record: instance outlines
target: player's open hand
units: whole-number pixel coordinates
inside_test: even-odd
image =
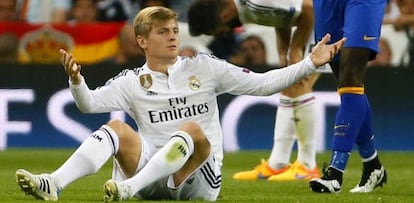
[[[318,44],[314,47],[310,56],[311,59],[313,63],[317,66],[321,66],[331,61],[334,57],[340,50],[343,46],[346,39],[347,38],[342,38],[342,39],[336,42],[331,44],[327,44],[330,40],[331,39],[331,35],[330,34],[326,34]]]
[[[59,51],[62,55],[62,60],[61,58],[62,65],[63,65],[66,72],[70,79],[73,84],[79,84],[81,80],[81,73],[80,75],[81,66],[77,64],[75,60],[72,55],[65,50],[64,49],[60,49]]]

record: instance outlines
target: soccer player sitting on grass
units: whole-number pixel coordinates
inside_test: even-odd
[[[272,95],[314,72],[319,67],[330,61],[343,45],[345,38],[330,45],[325,44],[331,39],[329,34],[316,46],[310,56],[299,62],[283,69],[270,71],[262,74],[252,72],[206,54],[199,54],[193,57],[178,57],[179,45],[177,15],[174,11],[163,7],[147,7],[139,12],[134,20],[134,29],[138,46],[144,51],[147,63],[140,67],[130,70],[124,70],[101,87],[91,91],[80,72],[81,68],[69,52],[60,50],[63,57],[62,62],[69,79],[69,86],[78,107],[84,113],[98,113],[122,110],[128,113],[136,122],[139,132],[120,120],[111,120],[90,135],[64,164],[51,173],[36,175],[22,169],[16,170],[16,181],[24,192],[42,200],[57,200],[59,192],[73,181],[96,172],[112,157],[114,157],[112,178],[104,183],[104,201],[110,201],[134,198],[150,200],[158,199],[181,200],[199,199],[215,201],[219,194],[221,186],[221,169],[223,157],[222,138],[216,96],[222,93],[256,95]]]

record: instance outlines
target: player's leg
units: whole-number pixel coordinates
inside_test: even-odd
[[[293,113],[292,96],[285,90],[281,92],[279,99],[279,105],[276,113],[274,129],[274,141],[270,157],[269,158],[268,163],[271,168],[276,170],[277,173],[273,173],[273,175],[279,174],[288,170],[291,166],[290,161],[292,151],[292,147],[296,138],[296,133],[294,117]],[[284,67],[290,64],[290,55],[292,40],[292,27],[287,27],[285,28],[276,28],[277,50],[278,50],[279,62],[280,67]],[[304,56],[302,52],[300,56]]]
[[[365,94],[363,98],[365,111],[359,133],[357,136],[356,143],[358,145],[359,153],[362,158],[363,164],[363,172],[360,180],[357,186],[350,191],[354,193],[363,193],[372,192],[377,186],[381,186],[387,182],[387,174],[379,159],[377,151],[374,144],[374,134],[372,129],[371,116],[371,108],[367,97]],[[372,60],[378,51],[378,45],[380,37],[380,32],[386,4],[386,0],[380,1],[371,1],[368,12],[364,7],[357,7],[361,16],[357,16],[354,18],[360,19],[360,17],[366,17],[366,25],[361,25],[368,27],[367,32],[359,33],[359,37],[363,34],[362,41],[360,38],[353,44],[361,44],[365,47],[370,50],[369,60]],[[341,81],[342,86],[346,86],[349,80],[345,79],[343,82]],[[355,19],[350,19],[348,23],[352,24]],[[362,75],[360,78],[364,81],[365,75]]]
[[[274,141],[272,149],[271,154],[268,161],[269,166],[273,169],[275,169],[273,175],[276,175],[286,171],[291,167],[290,161],[292,150],[293,145],[296,138],[296,133],[294,116],[293,111],[294,108],[292,96],[288,90],[283,90],[280,95],[279,100],[279,105],[276,113],[274,129]],[[285,28],[276,28],[277,47],[279,58],[279,63],[280,67],[284,67],[290,64],[291,58],[289,58],[291,49],[291,45],[293,42],[291,37],[292,29],[290,26]],[[299,56],[303,56],[302,52]]]
[[[373,191],[376,187],[381,186],[387,182],[387,174],[379,159],[376,148],[374,142],[375,138],[371,126],[371,110],[367,97],[366,99],[366,115],[356,142],[358,146],[360,156],[362,157],[363,167],[363,173],[360,182],[349,192],[356,193],[365,193]]]
[[[131,198],[136,193],[150,184],[160,179],[169,175],[174,174],[174,182],[178,185],[206,160],[210,154],[210,144],[203,132],[197,123],[187,122],[180,127],[180,129],[173,134],[168,142],[158,151],[153,155],[145,166],[137,173],[132,177],[121,182],[117,182],[114,180],[107,181],[104,186],[105,198],[107,200],[122,200]]]
[[[357,85],[355,82],[353,86],[339,88],[339,92],[341,100],[341,104],[336,115],[334,131],[334,135],[332,141],[332,150],[333,152],[329,166],[325,172],[324,170],[324,176],[319,181],[315,180],[315,182],[311,181],[312,190],[316,192],[338,192],[342,183],[342,177],[358,133],[363,121],[361,114],[365,115],[364,93],[364,89],[361,84]],[[345,67],[359,68],[359,71],[363,71],[365,65],[369,55],[369,50],[364,50],[360,49],[356,50],[353,48],[344,48],[341,53],[341,58],[339,80],[340,81],[344,74],[343,69]],[[351,52],[354,53],[358,52],[359,57],[355,57],[349,60],[348,56]],[[333,190],[329,189],[330,185],[334,185]]]
[[[365,99],[362,75],[364,74],[365,66],[371,53],[371,50],[360,48],[345,48],[341,52],[340,71],[339,76],[339,83],[340,87],[338,91],[341,98],[341,104],[336,115],[334,133],[332,141],[332,149],[333,153],[328,168],[324,171],[324,175],[321,179],[313,180],[310,182],[312,190],[316,192],[339,192],[342,181],[343,173],[346,167],[350,155],[363,122],[365,113],[366,111]],[[342,87],[345,75],[346,75],[353,80],[348,86]],[[355,71],[347,71],[352,68]],[[354,78],[351,74],[355,74]]]
[[[296,29],[295,29],[291,38],[289,46],[288,65],[296,63],[303,59],[305,55],[306,46],[310,40],[314,41],[312,33],[314,28],[314,20],[313,5],[312,0],[303,0],[302,9],[301,13],[298,17],[296,24]],[[309,50],[309,54],[310,52],[312,50]]]
[[[277,109],[276,114],[273,139],[274,141],[271,153],[268,161],[270,166],[274,169],[280,170],[290,166],[290,162],[292,150],[293,145],[296,139],[295,119],[294,110],[294,100],[290,97],[281,94],[279,98],[279,104]]]
[[[298,106],[295,107],[295,115],[297,119],[296,126],[298,150],[297,162],[300,163],[296,169],[295,167],[295,179],[302,179],[310,180],[308,179],[319,177],[319,171],[316,162],[316,138],[321,121],[318,110],[316,106],[316,100],[313,96],[313,93],[308,93],[299,97],[298,100],[301,101]]]
[[[314,192],[337,192],[340,188],[342,181],[342,176],[347,164],[352,148],[358,137],[371,137],[373,134],[361,134],[361,129],[367,128],[371,129],[371,123],[366,121],[370,111],[367,99],[364,90],[364,82],[366,65],[378,49],[378,43],[384,8],[385,6],[385,1],[381,2],[362,1],[353,3],[351,7],[345,7],[344,36],[348,38],[344,48],[340,55],[339,76],[338,83],[339,87],[338,91],[341,97],[341,104],[337,113],[335,124],[334,135],[332,142],[333,155],[329,167],[323,177],[319,180],[311,181],[311,187]],[[338,182],[340,187],[333,187],[333,191],[329,186],[337,186]],[[358,19],[367,19],[363,22],[359,22]],[[373,153],[377,151],[367,150]],[[371,154],[372,158],[376,154]]]
[[[297,180],[296,177],[310,179],[311,177],[319,177],[318,172],[314,175],[313,170],[315,167],[315,152],[309,153],[308,149],[314,152],[314,135],[313,131],[317,113],[311,110],[315,108],[314,100],[314,96],[312,93],[313,86],[319,76],[315,74],[306,79],[300,81],[282,91],[282,95],[291,100],[291,110],[294,116],[289,119],[295,125],[289,124],[285,121],[288,117],[277,119],[276,122],[283,121],[276,128],[294,128],[289,131],[296,131],[296,134],[275,134],[275,142],[271,157],[269,161],[270,166],[272,166],[272,157],[278,158],[284,160],[284,164],[289,163],[290,154],[291,148],[288,154],[285,154],[286,147],[292,148],[292,143],[289,141],[287,136],[292,135],[296,135],[296,138],[292,137],[289,139],[298,139],[299,150],[300,160],[295,162],[293,166],[288,170],[280,174],[272,176],[269,180]],[[313,31],[314,20],[313,15],[312,0],[303,0],[302,11],[296,22],[297,24],[290,41],[288,53],[288,64],[293,64],[303,59],[304,55],[304,51],[307,44]],[[301,135],[299,129],[308,128],[309,126],[309,129],[304,130]],[[275,167],[281,167],[280,159],[279,161]],[[308,171],[306,165],[311,166]],[[283,127],[283,123],[288,126]],[[280,141],[276,141],[278,136]],[[287,140],[289,142],[284,142],[283,140]],[[308,106],[305,108],[301,108],[304,106]],[[301,138],[299,143],[299,137]]]
[[[34,175],[24,170],[20,169],[16,171],[16,180],[23,190],[26,193],[34,196],[39,199],[50,200],[57,200],[59,191],[77,179],[96,172],[96,171],[102,167],[111,156],[117,154],[123,143],[135,143],[140,141],[134,140],[137,137],[134,130],[126,124],[119,121],[111,121],[99,129],[92,133],[61,166],[51,174]],[[121,132],[130,132],[128,133],[118,133],[121,131],[117,128],[120,122],[125,129]],[[128,134],[134,134],[132,136]]]
[[[169,177],[167,183],[167,187],[171,195],[173,200],[193,200],[198,199],[210,201],[216,201],[218,197],[219,193],[221,189],[221,167],[219,163],[215,161],[213,154],[212,152],[206,161],[204,161],[201,165],[194,169],[185,169],[188,170],[194,170],[189,173],[186,172],[180,175],[181,183],[177,183],[174,179],[175,174]]]
[[[179,185],[174,180],[174,175],[170,175],[166,177],[162,178],[140,190],[135,196],[139,199],[148,200],[199,200],[216,201],[221,189],[221,163],[216,160],[212,152],[211,152],[210,156],[197,168],[189,174],[185,175],[183,180]]]
[[[266,179],[273,175],[279,174],[290,168],[290,157],[292,148],[295,138],[295,132],[293,120],[289,118],[293,118],[293,107],[281,107],[280,105],[276,113],[274,137],[274,143],[269,160],[267,161],[262,159],[260,164],[258,165],[252,170],[238,172],[233,175],[233,179],[240,180],[249,180]],[[291,37],[291,27],[284,28],[275,28],[276,37],[277,43],[276,42],[279,58],[279,66],[284,67],[288,65],[288,56]],[[286,96],[282,100],[289,102],[290,98]]]
[[[262,159],[260,164],[258,165],[252,170],[238,172],[233,175],[233,179],[240,180],[251,180],[266,179],[274,175],[276,175],[286,171],[290,168],[290,157],[292,149],[295,139],[295,131],[293,109],[291,98],[281,95],[279,99],[280,101],[276,114],[274,131],[274,135],[273,137],[274,141],[270,156],[267,161]]]
[[[329,0],[313,0],[313,4],[315,20],[315,27],[314,31],[315,37],[316,42],[322,39],[327,33],[331,34],[331,41],[333,42],[342,38],[343,36],[342,25],[343,25],[342,21],[344,17],[342,12],[339,12],[340,8],[348,1],[338,0],[333,1]],[[309,185],[312,191],[319,192],[339,192],[341,188],[342,178],[342,173],[335,171],[327,177],[325,165],[323,169],[324,175],[322,178],[314,178],[310,181]],[[340,57],[336,56],[331,64],[332,69],[334,73],[335,79],[337,80],[339,76],[339,58]],[[331,175],[340,176],[340,181],[332,178]]]
[[[315,138],[318,131],[318,127],[320,122],[315,102],[315,96],[311,93],[307,93],[293,99],[294,103],[294,118],[297,139],[298,149],[298,155],[297,159],[290,169],[280,174],[272,176],[268,180],[280,181],[293,180],[309,180],[312,178],[319,177],[319,171],[316,165],[316,159]],[[274,149],[276,151],[280,150]]]

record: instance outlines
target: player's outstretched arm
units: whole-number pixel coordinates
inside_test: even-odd
[[[322,39],[313,49],[310,55],[310,58],[316,67],[321,66],[331,61],[334,57],[340,50],[343,46],[346,39],[347,38],[343,38],[334,43],[330,44],[326,44],[330,41],[331,37],[331,34],[326,34]]]
[[[62,55],[62,64],[64,67],[65,71],[73,84],[79,84],[81,80],[82,77],[80,73],[81,67],[81,66],[77,64],[71,53],[69,53],[65,50],[64,49],[60,49],[59,51]]]

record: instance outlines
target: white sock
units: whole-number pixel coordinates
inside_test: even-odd
[[[293,111],[292,102],[292,98],[282,95],[280,97],[280,103],[277,109],[275,122],[274,137],[274,142],[272,150],[268,162],[269,166],[275,169],[280,169],[284,167],[289,164],[293,145],[296,138],[296,133],[295,128]]]
[[[107,125],[103,125],[102,127],[91,134],[77,149],[66,162],[55,171],[51,175],[51,176],[55,183],[59,188],[63,188],[75,180],[81,177],[94,173],[103,166],[112,155],[116,154],[119,148],[119,141],[118,137],[114,131]]]
[[[131,186],[132,194],[134,194],[155,181],[172,174],[180,169],[194,152],[194,144],[192,138],[185,132],[181,131],[177,131],[170,139],[166,145],[162,147],[159,151],[154,154],[148,162],[137,174],[130,178],[123,181],[127,185]]]
[[[295,100],[300,103],[300,104],[294,108],[295,117],[299,121],[296,124],[296,131],[298,146],[298,155],[297,160],[301,163],[305,165],[309,169],[313,169],[316,165],[316,137],[318,126],[320,126],[320,117],[316,107],[315,98],[312,93],[308,93],[295,98]]]

